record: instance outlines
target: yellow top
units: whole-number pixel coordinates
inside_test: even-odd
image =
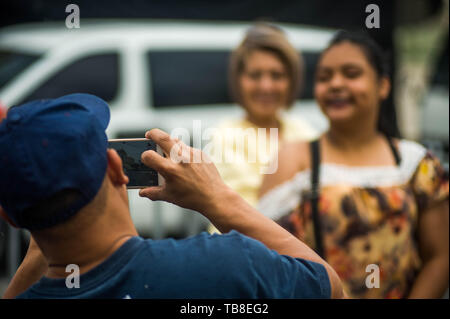
[[[210,154],[218,170],[226,184],[236,191],[253,206],[256,206],[258,200],[257,195],[260,186],[265,173],[274,173],[277,166],[276,156],[282,143],[297,140],[310,140],[318,136],[316,132],[309,124],[302,120],[283,117],[281,120],[281,128],[279,134],[271,134],[269,129],[260,128],[245,119],[241,119],[229,120],[221,124],[213,136],[213,146]],[[269,166],[270,163],[275,166]]]

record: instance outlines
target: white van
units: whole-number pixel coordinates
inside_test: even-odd
[[[229,98],[227,84],[228,55],[241,41],[249,24],[164,21],[96,21],[82,20],[80,29],[67,29],[64,22],[29,24],[8,27],[0,30],[0,104],[9,107],[34,99],[53,98],[75,92],[91,93],[107,100],[111,110],[111,120],[107,133],[109,138],[142,137],[147,130],[157,127],[169,132],[176,128],[185,128],[192,130],[194,120],[200,120],[203,130],[226,118],[240,116],[242,111]],[[139,232],[145,236],[160,238],[168,236],[184,237],[199,232],[206,223],[201,216],[166,203],[153,203],[137,196],[137,191],[129,191],[130,209]],[[301,100],[289,111],[296,115],[301,116],[319,130],[326,130],[327,123],[313,101],[312,92],[312,74],[319,54],[333,35],[334,31],[309,27],[279,24],[295,47],[302,52],[306,63],[306,88]]]

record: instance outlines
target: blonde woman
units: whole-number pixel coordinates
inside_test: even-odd
[[[222,123],[214,137],[214,148],[213,156],[216,165],[224,181],[252,205],[257,205],[257,193],[271,157],[276,154],[280,145],[286,141],[301,140],[308,140],[314,138],[316,134],[312,127],[300,119],[292,119],[283,115],[283,111],[291,107],[298,96],[302,85],[302,76],[303,62],[300,55],[289,42],[281,29],[275,26],[267,24],[256,24],[248,30],[244,39],[231,55],[229,70],[229,84],[233,98],[245,111],[244,117]],[[270,134],[271,129],[278,134]]]

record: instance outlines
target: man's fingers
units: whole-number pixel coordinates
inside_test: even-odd
[[[152,140],[161,147],[163,151],[167,154],[170,154],[170,152],[172,148],[176,143],[176,141],[171,138],[170,135],[163,131],[159,129],[153,129],[151,130],[146,132],[145,137]]]
[[[165,176],[167,171],[173,163],[168,159],[163,157],[159,154],[153,150],[149,150],[142,153],[141,158],[142,163],[143,163],[147,166],[154,169],[159,173],[164,176]]]
[[[165,200],[164,192],[164,188],[161,186],[153,186],[155,187],[150,187],[142,189],[139,192],[139,196],[144,197],[146,197],[154,201],[163,200]]]

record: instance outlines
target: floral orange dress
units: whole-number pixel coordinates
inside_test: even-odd
[[[320,191],[319,209],[325,258],[340,276],[346,291],[352,298],[406,298],[421,267],[421,261],[418,249],[417,232],[419,216],[432,206],[448,199],[449,189],[449,180],[438,159],[420,145],[412,141],[400,140],[399,147],[401,162],[399,166],[375,167],[355,167],[325,163],[321,164],[319,180],[321,186]],[[258,206],[261,212],[275,220],[314,249],[315,244],[310,201],[305,198],[310,189],[310,171],[306,170],[298,173],[290,180],[273,189],[261,199]],[[374,275],[378,275],[378,286],[374,280]]]

